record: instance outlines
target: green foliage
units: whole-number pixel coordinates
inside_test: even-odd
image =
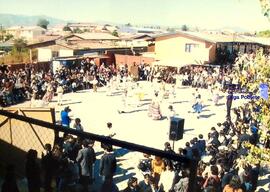
[[[118,37],[119,37],[117,30],[114,30],[112,33],[113,36]]]
[[[63,27],[63,31],[72,31],[69,26],[68,27],[67,25]]]
[[[132,27],[131,23],[128,23],[124,25],[127,27]]]
[[[262,31],[258,32],[257,36],[262,37],[270,37],[270,30],[264,30],[266,31]]]
[[[49,21],[45,19],[39,19],[37,23],[37,26],[39,26],[45,29],[47,29],[48,25],[49,25]]]
[[[80,29],[79,28],[75,28],[73,31],[73,33],[82,33],[84,32]]]
[[[259,0],[261,6],[262,12],[262,14],[268,18],[270,21],[270,1],[268,0]]]
[[[174,33],[175,31],[175,29],[173,28],[167,28],[166,30],[171,33]]]
[[[15,51],[17,50],[12,50],[11,52],[3,57],[0,58],[0,63],[8,64],[19,63],[26,63],[30,62],[30,59],[28,51],[20,52]]]
[[[256,66],[255,64],[255,69],[257,73],[258,73],[261,78],[262,81],[266,81],[265,80],[270,78],[270,62],[268,58],[263,54],[263,50],[261,49],[257,52],[256,56],[255,61]]]
[[[7,41],[13,38],[13,35],[11,34],[6,34],[4,40],[5,41]]]
[[[26,45],[27,47],[27,41],[21,38],[17,39],[14,40],[13,51],[19,52],[23,52],[27,51]]]
[[[187,26],[188,25],[182,25],[181,30],[184,31],[188,31],[189,30]]]
[[[0,42],[4,42],[9,40],[9,39],[13,38],[13,35],[10,34],[5,31],[7,30],[1,29],[0,30]]]

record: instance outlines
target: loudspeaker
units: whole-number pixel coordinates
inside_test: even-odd
[[[183,139],[184,127],[184,119],[173,117],[175,118],[171,118],[170,123],[169,140],[177,141],[181,139]]]

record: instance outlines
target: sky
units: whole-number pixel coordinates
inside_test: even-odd
[[[238,28],[250,31],[254,31],[270,29],[270,22],[261,12],[259,0],[7,0],[0,0],[0,13],[4,13],[28,15],[45,15],[61,19],[84,22],[107,21],[122,24],[128,23],[140,25],[147,25],[152,24],[164,26],[181,26],[185,24],[189,26],[210,29],[234,28]]]

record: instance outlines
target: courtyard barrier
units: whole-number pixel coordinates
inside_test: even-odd
[[[25,153],[30,149],[36,149],[40,155],[44,149],[44,145],[47,143],[55,144],[59,138],[59,134],[60,132],[77,136],[81,138],[89,139],[103,143],[108,144],[122,148],[126,150],[135,151],[168,159],[179,163],[189,170],[189,186],[188,191],[193,192],[196,183],[197,167],[197,161],[175,154],[170,153],[157,149],[116,139],[108,138],[108,137],[86,132],[81,132],[74,129],[64,127],[55,123],[54,115],[51,122],[43,121],[47,119],[41,117],[42,121],[38,118],[28,117],[25,112],[21,112],[22,110],[2,110],[0,112],[0,161],[2,161],[15,164],[16,168],[24,169],[22,157],[25,159]],[[25,171],[21,170],[21,174],[23,175]]]

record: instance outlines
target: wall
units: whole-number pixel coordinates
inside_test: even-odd
[[[175,35],[176,36],[166,37],[161,37],[156,39],[155,46],[156,60],[165,61],[173,61],[173,66],[178,67],[181,65],[192,64],[209,62],[209,50],[206,46],[206,42],[194,38]],[[198,44],[199,46],[198,48],[194,48],[191,52],[185,52],[185,44]]]
[[[118,67],[119,65],[123,65],[127,64],[129,66],[133,65],[134,61],[137,65],[143,62],[144,60],[144,63],[149,64],[151,64],[156,60],[153,58],[138,56],[126,55],[115,54],[115,58],[116,66]]]
[[[207,42],[206,44],[206,48],[210,49],[209,50],[209,62],[212,63],[216,61],[216,44],[210,43]]]
[[[51,61],[52,57],[52,53],[51,49],[41,48],[36,49],[38,50],[38,62],[42,62]]]
[[[73,50],[68,50],[60,49],[59,52],[59,57],[73,56]]]

